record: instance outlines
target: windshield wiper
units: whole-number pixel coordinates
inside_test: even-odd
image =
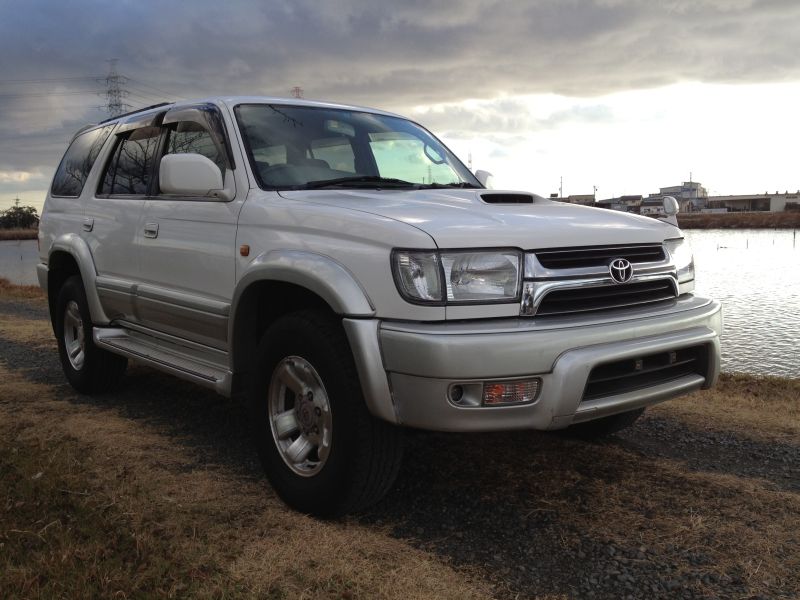
[[[328,187],[334,187],[346,185],[352,185],[365,184],[371,187],[415,187],[416,184],[399,179],[363,175],[361,176],[355,176],[324,180],[310,181],[303,185],[297,187],[300,189],[316,189]]]
[[[437,189],[458,188],[462,188],[479,189],[479,186],[476,185],[469,182],[453,182],[445,184],[438,183],[422,184],[417,187],[420,189]]]

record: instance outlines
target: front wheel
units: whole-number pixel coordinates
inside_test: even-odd
[[[363,509],[381,499],[395,480],[402,458],[402,436],[398,428],[374,418],[366,407],[349,345],[339,322],[331,315],[318,311],[299,311],[280,318],[265,333],[258,350],[258,372],[253,378],[248,396],[254,438],[263,467],[274,489],[287,504],[302,512],[322,517],[333,517]]]
[[[68,381],[76,390],[87,394],[109,390],[119,383],[127,365],[127,359],[104,350],[95,345],[92,338],[93,327],[82,280],[77,276],[72,276],[65,281],[59,291],[55,305],[55,332],[63,371]]]

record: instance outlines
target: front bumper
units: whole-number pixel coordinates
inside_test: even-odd
[[[403,425],[442,431],[487,431],[521,429],[559,429],[571,424],[651,405],[698,389],[712,387],[719,374],[719,337],[723,326],[720,303],[691,295],[654,307],[608,314],[545,319],[507,319],[438,323],[373,322],[379,343],[379,358],[366,347],[370,327],[345,322],[369,405],[375,415]],[[703,347],[703,372],[683,375],[674,379],[582,402],[590,372],[597,365],[691,347]],[[455,405],[448,397],[449,387],[517,377],[540,377],[541,389],[536,401],[526,405],[481,407]],[[391,409],[379,398],[390,393]],[[382,383],[388,378],[388,388]]]

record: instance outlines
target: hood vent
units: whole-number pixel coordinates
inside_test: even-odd
[[[534,204],[534,199],[532,195],[507,193],[487,193],[480,196],[485,203],[494,204]]]

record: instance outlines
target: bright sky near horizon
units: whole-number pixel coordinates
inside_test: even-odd
[[[800,189],[797,146],[800,139],[800,54],[796,49],[800,4],[793,0],[673,0],[665,3],[642,0],[452,0],[404,1],[332,0],[323,4],[308,0],[216,3],[209,0],[181,3],[77,1],[67,4],[52,0],[0,1],[0,210],[10,207],[15,197],[38,207],[70,136],[85,123],[101,120],[107,58],[118,58],[118,72],[127,77],[125,102],[135,107],[160,101],[224,93],[287,96],[294,85],[302,87],[306,98],[375,106],[410,116],[436,133],[466,162],[495,173],[497,186],[534,191],[545,196],[558,191],[562,177],[564,194],[591,194],[596,185],[598,198],[627,194],[645,194],[692,179],[703,183],[713,195]]]

